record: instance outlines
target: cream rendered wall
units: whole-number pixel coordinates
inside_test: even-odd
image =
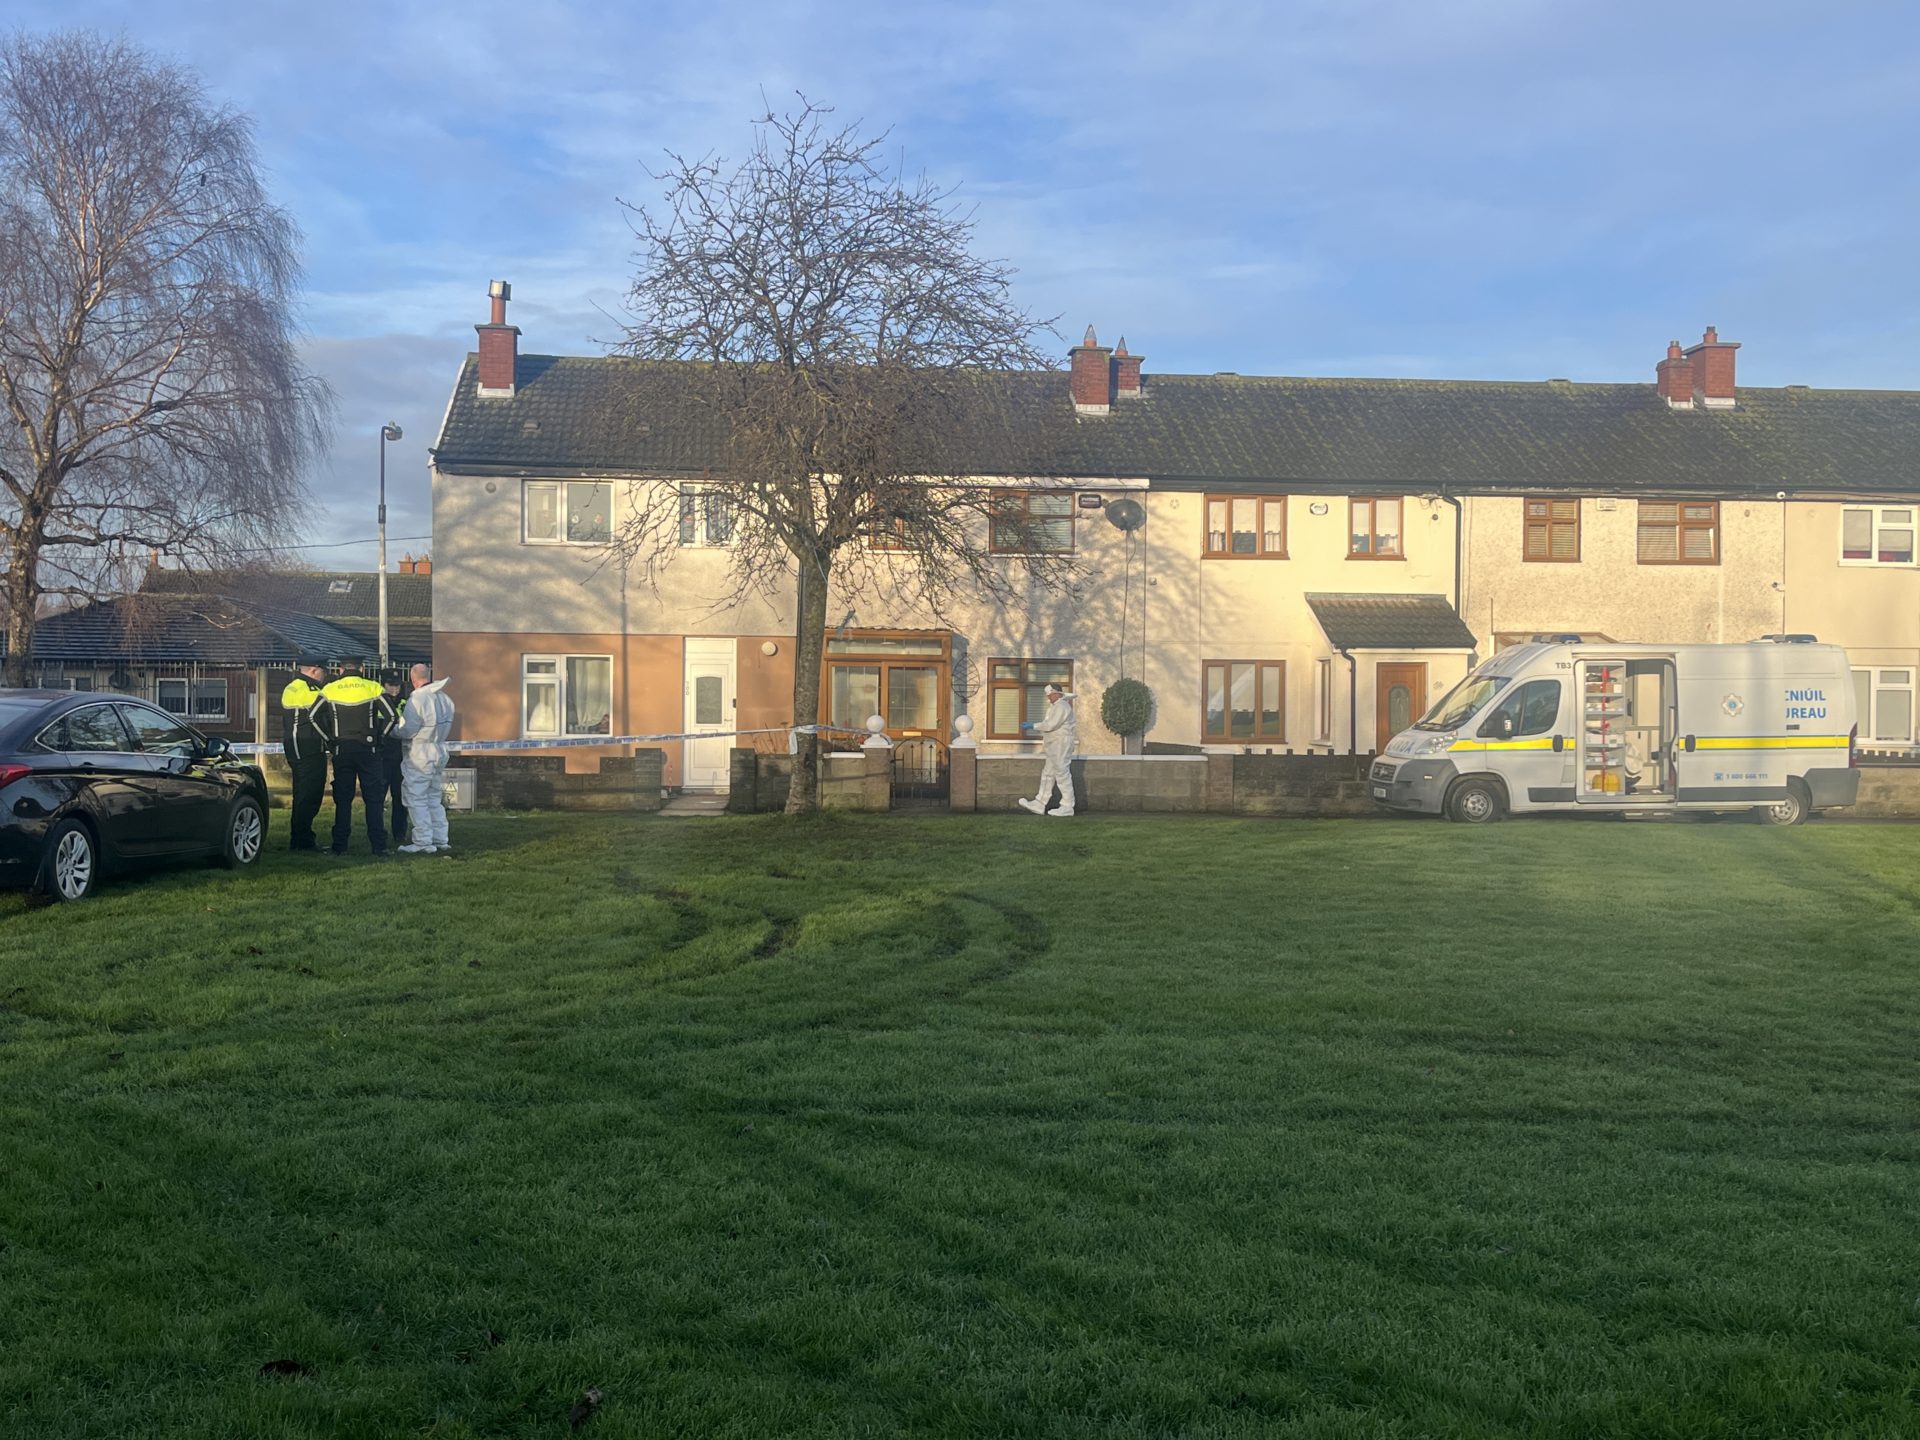
[[[1841,552],[1841,501],[1786,502],[1787,556],[1782,630],[1817,634],[1822,640],[1844,645],[1857,665],[1920,665],[1920,568],[1842,561]],[[1920,520],[1919,499],[1910,507]]]
[[[1637,500],[1585,497],[1581,501],[1581,560],[1569,564],[1523,561],[1524,500],[1519,497],[1466,498],[1462,616],[1488,652],[1495,633],[1599,632],[1619,641],[1743,642],[1780,629],[1780,594],[1771,587],[1781,574],[1782,538],[1780,506],[1770,499],[1721,501],[1721,563],[1714,565],[1642,565],[1637,559]]]

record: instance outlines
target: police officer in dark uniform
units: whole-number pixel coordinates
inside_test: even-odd
[[[381,687],[349,665],[341,676],[325,686],[315,707],[315,726],[327,740],[333,757],[335,817],[332,834],[331,854],[345,855],[352,828],[352,803],[357,789],[363,805],[369,842],[374,856],[387,855],[388,845],[383,813],[386,791],[381,749],[396,716]]]
[[[282,690],[281,704],[283,711],[282,748],[292,776],[292,813],[290,827],[290,849],[297,852],[318,850],[313,827],[326,788],[327,743],[314,724],[314,708],[326,679],[323,666],[316,660],[304,658],[297,663],[294,679]]]
[[[381,747],[381,757],[386,786],[390,796],[389,840],[396,846],[405,843],[408,837],[408,813],[405,804],[401,773],[403,745],[399,735],[399,720],[403,716],[406,702],[404,693],[405,673],[398,669],[382,670],[379,678],[386,698],[394,711],[395,721]]]

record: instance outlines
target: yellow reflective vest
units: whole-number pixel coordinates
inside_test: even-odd
[[[304,676],[297,675],[281,692],[281,705],[284,713],[282,741],[289,763],[305,754],[324,752],[324,744],[313,725],[314,707],[323,693]]]

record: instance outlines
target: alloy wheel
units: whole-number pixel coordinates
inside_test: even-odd
[[[62,898],[70,900],[81,898],[87,893],[93,877],[94,857],[90,841],[84,831],[74,830],[61,837],[55,853],[53,866],[55,886]]]

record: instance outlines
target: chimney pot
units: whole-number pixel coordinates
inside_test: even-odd
[[[1098,345],[1093,326],[1089,324],[1083,343],[1070,349],[1070,390],[1076,413],[1082,415],[1103,416],[1109,413],[1114,389],[1112,350]]]
[[[511,296],[511,286],[507,281],[490,282],[491,318],[489,323],[475,326],[478,336],[478,394],[483,398],[513,398],[516,389],[518,328],[506,323],[506,305]]]

